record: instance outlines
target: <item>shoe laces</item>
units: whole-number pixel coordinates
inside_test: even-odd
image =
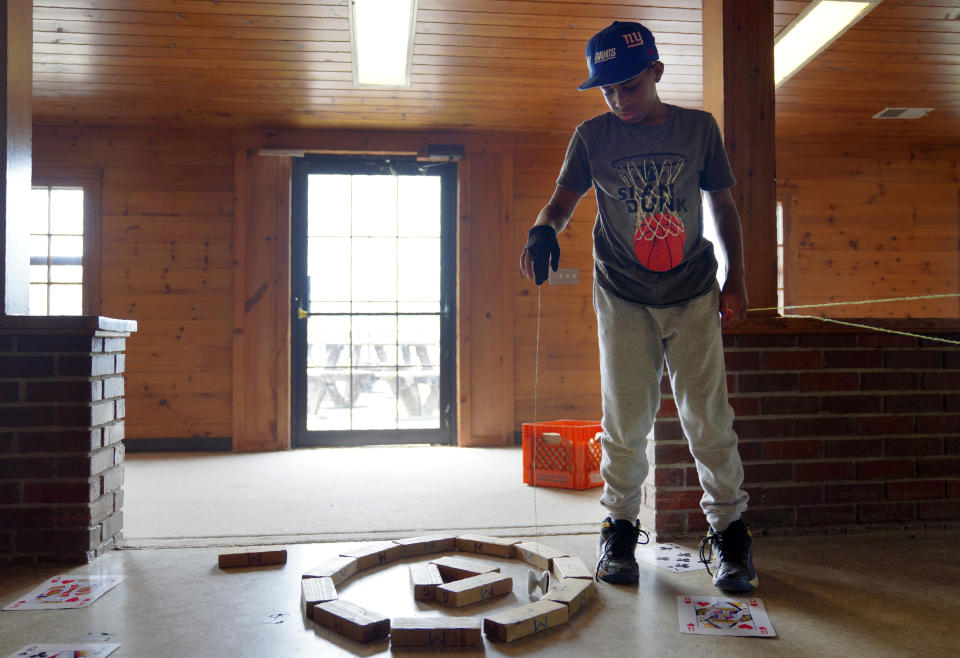
[[[635,524],[611,522],[612,533],[604,541],[604,548],[603,557],[597,561],[597,566],[595,572],[595,580],[599,583],[599,574],[601,562],[626,554],[628,555],[635,550],[637,544],[649,544],[649,534],[639,527],[639,521]]]
[[[745,533],[735,532],[730,528],[723,532],[717,532],[711,528],[700,544],[699,551],[699,559],[705,566],[709,575],[713,575],[709,565],[716,551],[719,565],[726,559],[735,557],[739,558],[747,553],[744,541]]]

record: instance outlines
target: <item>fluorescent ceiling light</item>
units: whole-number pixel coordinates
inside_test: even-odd
[[[412,57],[412,44],[415,27],[417,0],[351,0],[351,27],[353,42],[354,80],[357,85],[387,86],[409,86]]]
[[[800,69],[873,8],[882,0],[857,1],[853,0],[815,0],[777,36],[774,49],[775,86],[779,85]]]

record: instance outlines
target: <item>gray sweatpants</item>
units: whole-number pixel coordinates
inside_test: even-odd
[[[603,422],[601,473],[605,483],[601,502],[613,519],[636,519],[640,509],[643,483],[649,468],[645,448],[660,401],[660,384],[665,359],[682,427],[696,464],[703,493],[700,504],[713,530],[723,531],[747,509],[748,494],[742,490],[743,470],[733,426],[734,413],[728,400],[719,317],[719,294],[718,287],[684,304],[670,307],[648,307],[622,300],[594,284],[594,305],[598,320]]]

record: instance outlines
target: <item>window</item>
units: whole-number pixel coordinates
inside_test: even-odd
[[[99,173],[56,173],[40,169],[35,171],[30,208],[30,282],[29,315],[99,315],[99,220],[98,216],[100,183]]]
[[[778,200],[776,204],[777,229],[777,298],[778,314],[783,317],[785,308],[784,275],[784,205],[782,201]]]
[[[83,309],[83,188],[43,186],[33,188],[31,195],[30,246],[30,288],[29,309],[30,315],[82,315]]]
[[[720,245],[717,230],[716,221],[712,211],[711,205],[706,198],[706,193],[702,193],[703,223],[703,237],[710,241],[714,246],[714,253],[718,264],[717,279],[721,289],[726,279],[727,269],[726,255]]]

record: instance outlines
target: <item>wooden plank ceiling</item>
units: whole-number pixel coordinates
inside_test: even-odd
[[[34,117],[37,124],[240,127],[378,128],[569,131],[573,124],[606,108],[598,92],[576,92],[576,85],[586,77],[583,49],[587,39],[614,19],[643,21],[656,35],[667,70],[659,90],[665,101],[695,107],[702,105],[700,0],[651,0],[629,3],[595,0],[419,0],[412,79],[409,89],[385,90],[355,88],[352,79],[348,0],[34,0]],[[960,5],[956,0],[887,0],[778,91],[778,131],[790,133],[896,135],[909,138],[955,138],[960,136]],[[936,107],[936,111],[920,121],[877,121],[869,117],[888,106]],[[775,0],[775,31],[779,31],[808,4],[804,1]]]

